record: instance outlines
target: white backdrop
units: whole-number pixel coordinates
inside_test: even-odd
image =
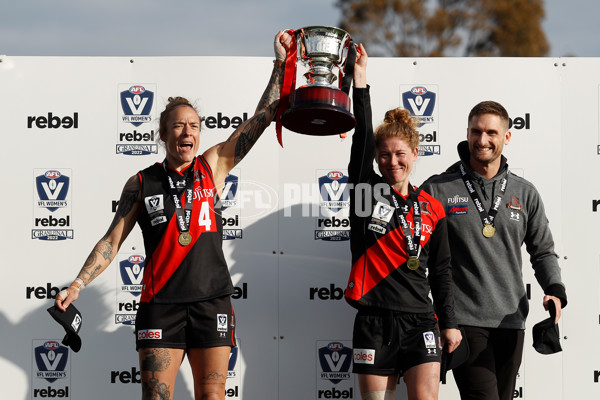
[[[0,151],[3,170],[14,169],[3,180],[1,245],[3,278],[0,293],[0,367],[3,398],[127,399],[140,397],[137,357],[131,323],[139,300],[139,281],[145,256],[139,228],[135,228],[110,268],[85,290],[76,305],[83,314],[82,351],[75,353],[59,344],[65,333],[46,312],[58,290],[72,281],[95,242],[104,234],[113,216],[115,204],[128,177],[165,156],[152,139],[158,128],[157,118],[169,96],[182,95],[193,101],[207,119],[201,135],[201,149],[226,139],[238,122],[252,114],[267,82],[272,64],[269,58],[203,57],[127,58],[1,57],[0,62],[0,119],[6,137]],[[595,177],[600,161],[599,101],[600,93],[600,59],[572,58],[511,59],[485,58],[392,59],[371,57],[369,71],[375,124],[382,122],[384,111],[404,104],[422,117],[423,148],[411,181],[417,185],[457,160],[456,144],[466,136],[466,118],[472,105],[491,98],[506,105],[514,124],[511,144],[504,149],[512,170],[533,182],[543,196],[570,301],[560,325],[563,352],[547,357],[532,350],[531,326],[547,316],[540,303],[543,295],[527,262],[523,274],[532,296],[523,362],[514,398],[541,399],[591,399],[600,396],[600,298],[600,250],[595,242],[600,208],[600,182]],[[228,179],[225,252],[237,291],[234,299],[239,346],[232,355],[227,386],[228,399],[360,399],[356,378],[350,373],[351,333],[354,311],[342,298],[350,267],[348,232],[343,192],[351,139],[336,136],[314,137],[283,131],[283,149],[277,144],[273,123],[243,162],[234,169]],[[193,399],[192,376],[186,360],[176,384],[175,399]],[[441,388],[440,399],[459,399],[451,374]],[[130,88],[146,102],[126,102]],[[401,385],[397,399],[407,398]]]

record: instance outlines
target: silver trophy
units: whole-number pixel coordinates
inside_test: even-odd
[[[311,135],[334,135],[346,132],[354,128],[357,122],[350,111],[350,99],[347,91],[341,90],[341,80],[345,72],[350,46],[354,46],[348,33],[339,28],[323,26],[310,26],[294,31],[297,47],[297,59],[309,70],[304,74],[307,84],[289,92],[289,108],[281,115],[281,122],[283,126],[294,132]],[[351,75],[346,79],[352,79]]]

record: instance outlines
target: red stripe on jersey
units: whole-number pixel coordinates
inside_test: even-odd
[[[193,204],[189,230],[193,241],[185,247],[178,243],[179,233],[176,214],[171,217],[165,232],[146,266],[143,281],[143,289],[140,302],[149,302],[155,294],[161,290],[181,264],[203,232],[217,232],[217,223],[200,224],[204,221],[215,222],[214,197],[204,198],[203,190],[212,190],[214,196],[215,189],[212,183],[212,174],[209,177],[202,175],[201,181],[194,180]],[[181,199],[181,204],[185,204],[185,191]],[[200,170],[200,162],[195,164],[195,170]],[[201,211],[206,214],[201,222],[200,218]]]
[[[356,262],[352,267],[351,276],[363,279],[354,279],[354,287],[346,289],[346,296],[357,301],[364,296],[391,273],[406,262],[408,258],[405,239],[401,228],[397,228],[396,230],[389,232],[374,243]],[[368,272],[363,270],[368,269]],[[389,251],[393,249],[396,251]]]

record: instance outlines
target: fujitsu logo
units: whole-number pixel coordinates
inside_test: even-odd
[[[447,203],[450,204],[456,204],[467,203],[469,199],[466,197],[462,197],[457,194],[453,197],[447,199]]]

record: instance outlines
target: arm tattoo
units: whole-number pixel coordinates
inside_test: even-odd
[[[112,260],[114,253],[113,243],[107,239],[113,230],[124,217],[132,210],[138,199],[140,188],[138,179],[135,176],[127,182],[121,196],[116,214],[107,232],[98,242],[86,260],[78,275],[83,281],[86,286],[103,271],[103,261],[108,261]],[[98,254],[102,256],[103,260],[98,259]]]
[[[273,119],[278,108],[281,86],[283,82],[283,68],[275,66],[269,82],[258,104],[255,114],[244,127],[237,140],[234,157],[234,165],[237,165],[249,151]]]
[[[120,199],[115,216],[112,223],[104,237],[107,238],[110,233],[123,218],[130,212],[137,201],[139,193],[139,189],[135,190],[131,190],[126,187],[123,192]]]

